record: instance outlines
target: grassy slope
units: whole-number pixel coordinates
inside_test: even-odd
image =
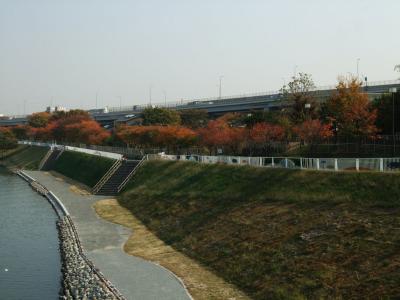
[[[94,186],[108,170],[114,162],[114,160],[106,158],[77,152],[69,151],[65,151],[59,158],[55,163],[54,170],[68,177],[78,181],[90,187]]]
[[[163,240],[177,249],[209,266],[227,280],[234,283],[256,299],[278,299],[357,298],[394,296],[400,294],[400,176],[395,174],[361,173],[328,173],[214,165],[201,165],[193,163],[149,162],[140,170],[118,200]]]
[[[47,152],[48,152],[49,148],[45,147],[31,146],[18,146],[17,148],[9,152],[4,158],[1,162],[8,167],[14,167],[33,170],[37,169],[40,163],[40,162]]]

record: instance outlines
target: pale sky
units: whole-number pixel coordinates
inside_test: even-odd
[[[20,114],[24,112],[40,111],[52,103],[70,108],[95,108],[98,93],[98,107],[125,105],[149,103],[149,90],[151,85],[152,102],[163,102],[165,92],[169,101],[218,96],[219,76],[223,75],[222,94],[227,95],[277,90],[292,76],[294,71],[311,73],[317,85],[335,84],[338,74],[356,73],[358,57],[360,75],[367,75],[369,81],[392,80],[400,76],[394,72],[394,66],[400,63],[400,41],[398,33],[400,26],[400,0],[371,1],[367,0],[257,0],[142,0],[0,0],[0,114]]]

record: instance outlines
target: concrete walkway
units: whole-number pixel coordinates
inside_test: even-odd
[[[142,300],[173,300],[190,299],[190,298],[183,286],[171,273],[163,268],[139,258],[128,255],[122,249],[123,245],[130,235],[131,231],[124,227],[106,221],[97,216],[92,206],[96,201],[104,199],[109,199],[110,197],[88,195],[81,195],[71,190],[71,184],[61,180],[46,172],[34,171],[25,171],[31,176],[54,193],[63,202],[70,214],[75,224],[83,247],[88,257],[127,299]]]

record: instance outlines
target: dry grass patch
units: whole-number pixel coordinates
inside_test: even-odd
[[[232,285],[227,283],[222,279],[200,264],[166,244],[150,231],[127,209],[119,205],[118,201],[114,199],[109,199],[96,202],[94,207],[98,215],[111,222],[125,226],[132,229],[133,233],[124,246],[125,252],[131,255],[137,256],[161,265],[170,270],[183,280],[193,298],[197,300],[220,299],[249,299],[245,294]]]

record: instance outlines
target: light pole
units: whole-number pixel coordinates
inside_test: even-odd
[[[219,77],[219,99],[223,98],[222,97],[222,78],[225,76],[221,75]]]
[[[357,79],[359,79],[359,66],[360,58],[357,58]]]
[[[390,88],[389,91],[390,92],[392,93],[392,130],[393,148],[393,155],[395,155],[396,147],[395,130],[395,94],[397,91],[397,89],[395,88]]]
[[[163,91],[164,97],[165,109],[167,106],[167,95],[165,90]]]
[[[96,92],[96,97],[95,101],[96,105],[96,110],[98,107],[98,92]]]
[[[119,97],[120,111],[122,110],[122,97],[121,96],[117,96],[118,99]]]
[[[150,85],[149,88],[149,101],[151,107],[152,104],[152,85]]]

